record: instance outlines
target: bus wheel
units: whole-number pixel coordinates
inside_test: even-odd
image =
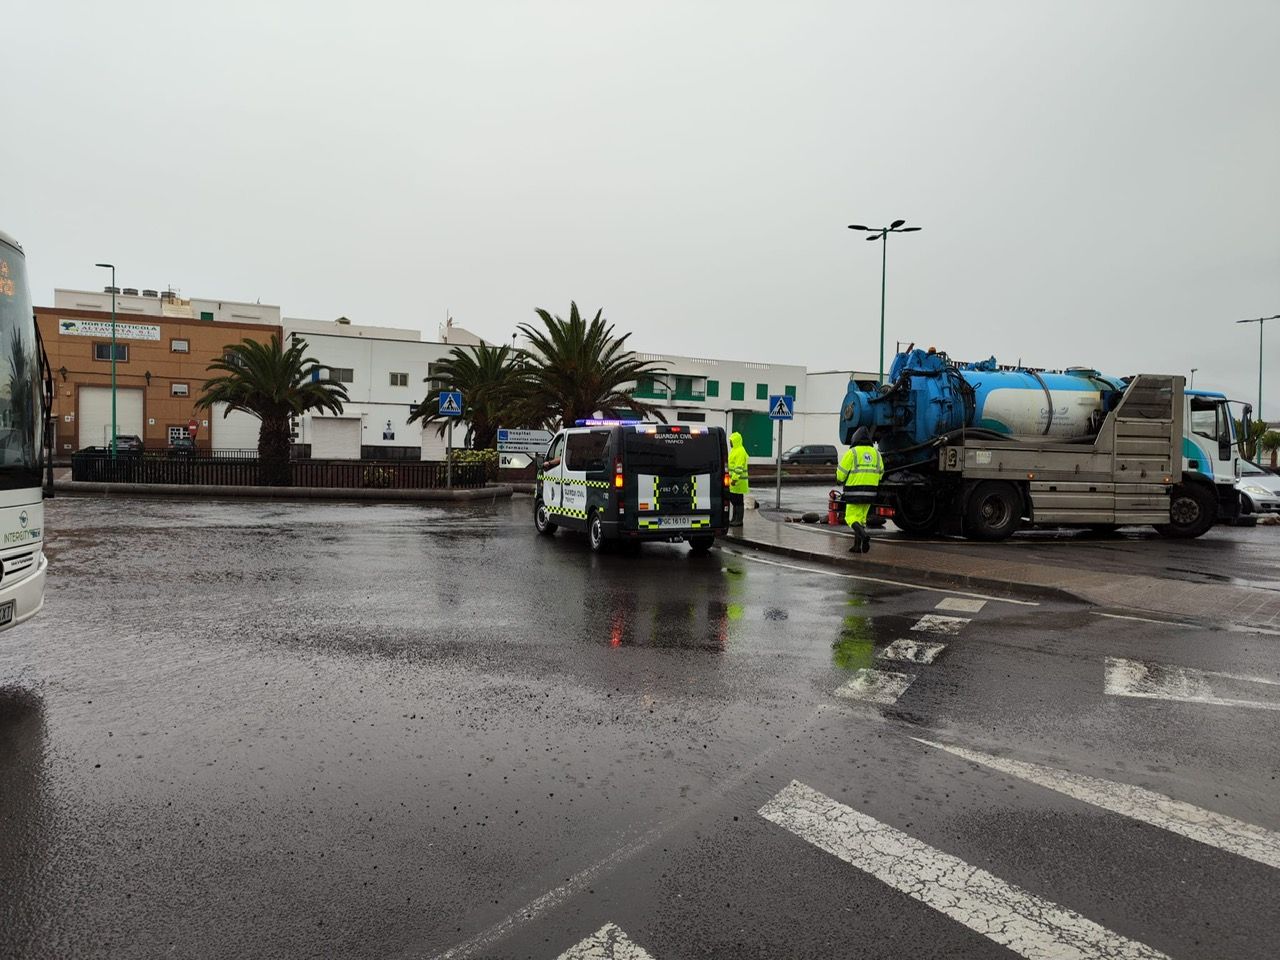
[[[965,510],[965,533],[978,540],[993,541],[1005,540],[1015,532],[1021,519],[1021,499],[1016,489],[1011,484],[999,481],[986,481],[978,484],[970,495]]]
[[[536,504],[534,517],[536,530],[540,535],[549,536],[554,534],[558,528],[556,523],[551,520],[551,516],[545,504],[540,500]]]
[[[707,554],[714,544],[714,537],[707,536],[705,537],[696,537],[690,538],[689,543],[692,553],[699,556]]]
[[[599,511],[593,511],[589,518],[588,534],[590,546],[593,552],[600,553],[606,551],[608,543],[604,536],[602,520]]]
[[[1213,493],[1199,483],[1175,484],[1170,494],[1170,523],[1156,526],[1157,531],[1167,537],[1189,539],[1199,537],[1211,527],[1216,517],[1216,504]]]

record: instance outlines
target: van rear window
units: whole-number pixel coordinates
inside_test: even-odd
[[[624,441],[628,470],[656,473],[674,471],[690,473],[716,473],[723,470],[723,456],[719,434],[703,433],[698,434],[659,432],[655,434],[626,432]]]

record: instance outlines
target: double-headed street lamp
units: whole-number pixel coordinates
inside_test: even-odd
[[[884,384],[884,349],[885,327],[885,301],[887,250],[887,235],[892,232],[897,233],[915,232],[921,230],[921,227],[905,227],[906,220],[899,219],[894,221],[887,227],[871,228],[864,225],[849,225],[849,229],[868,232],[872,234],[865,238],[868,241],[882,241],[882,283],[879,364],[879,371],[878,382]]]
[[[1258,388],[1257,407],[1257,419],[1262,423],[1263,365],[1263,333],[1266,321],[1280,319],[1280,314],[1276,315],[1236,321],[1238,323],[1259,323],[1259,329]],[[1261,448],[1259,444],[1256,448],[1256,457],[1259,463],[1261,462]]]
[[[116,369],[117,354],[116,341],[116,290],[117,292],[115,265],[106,263],[98,263],[94,266],[111,270],[111,389],[112,411],[111,436],[111,459],[117,459],[117,414]]]

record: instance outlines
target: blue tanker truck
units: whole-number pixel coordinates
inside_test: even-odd
[[[869,390],[851,382],[840,413],[840,437],[847,445],[857,427],[869,428],[886,462],[878,503],[893,508],[895,523],[907,533],[953,533],[984,540],[1000,540],[1027,526],[1075,526],[1109,531],[1123,525],[1150,524],[1167,537],[1199,537],[1216,522],[1238,519],[1243,508],[1235,484],[1242,455],[1227,398],[1219,393],[1186,390],[1182,376],[1145,374],[1121,379],[1085,367],[1054,371],[998,365],[995,359],[962,364],[937,351],[909,348],[894,359],[887,382]],[[1252,411],[1244,404],[1241,416],[1246,422]]]

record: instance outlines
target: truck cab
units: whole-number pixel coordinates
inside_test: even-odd
[[[1242,458],[1241,438],[1237,433],[1230,402],[1223,393],[1200,390],[1186,390],[1182,450],[1183,488],[1200,487],[1205,508],[1211,506],[1217,521],[1232,522],[1238,519],[1242,511],[1241,499],[1236,487]],[[1251,411],[1248,405],[1244,405],[1240,420],[1248,427]],[[1179,505],[1175,502],[1170,509],[1177,510]]]

